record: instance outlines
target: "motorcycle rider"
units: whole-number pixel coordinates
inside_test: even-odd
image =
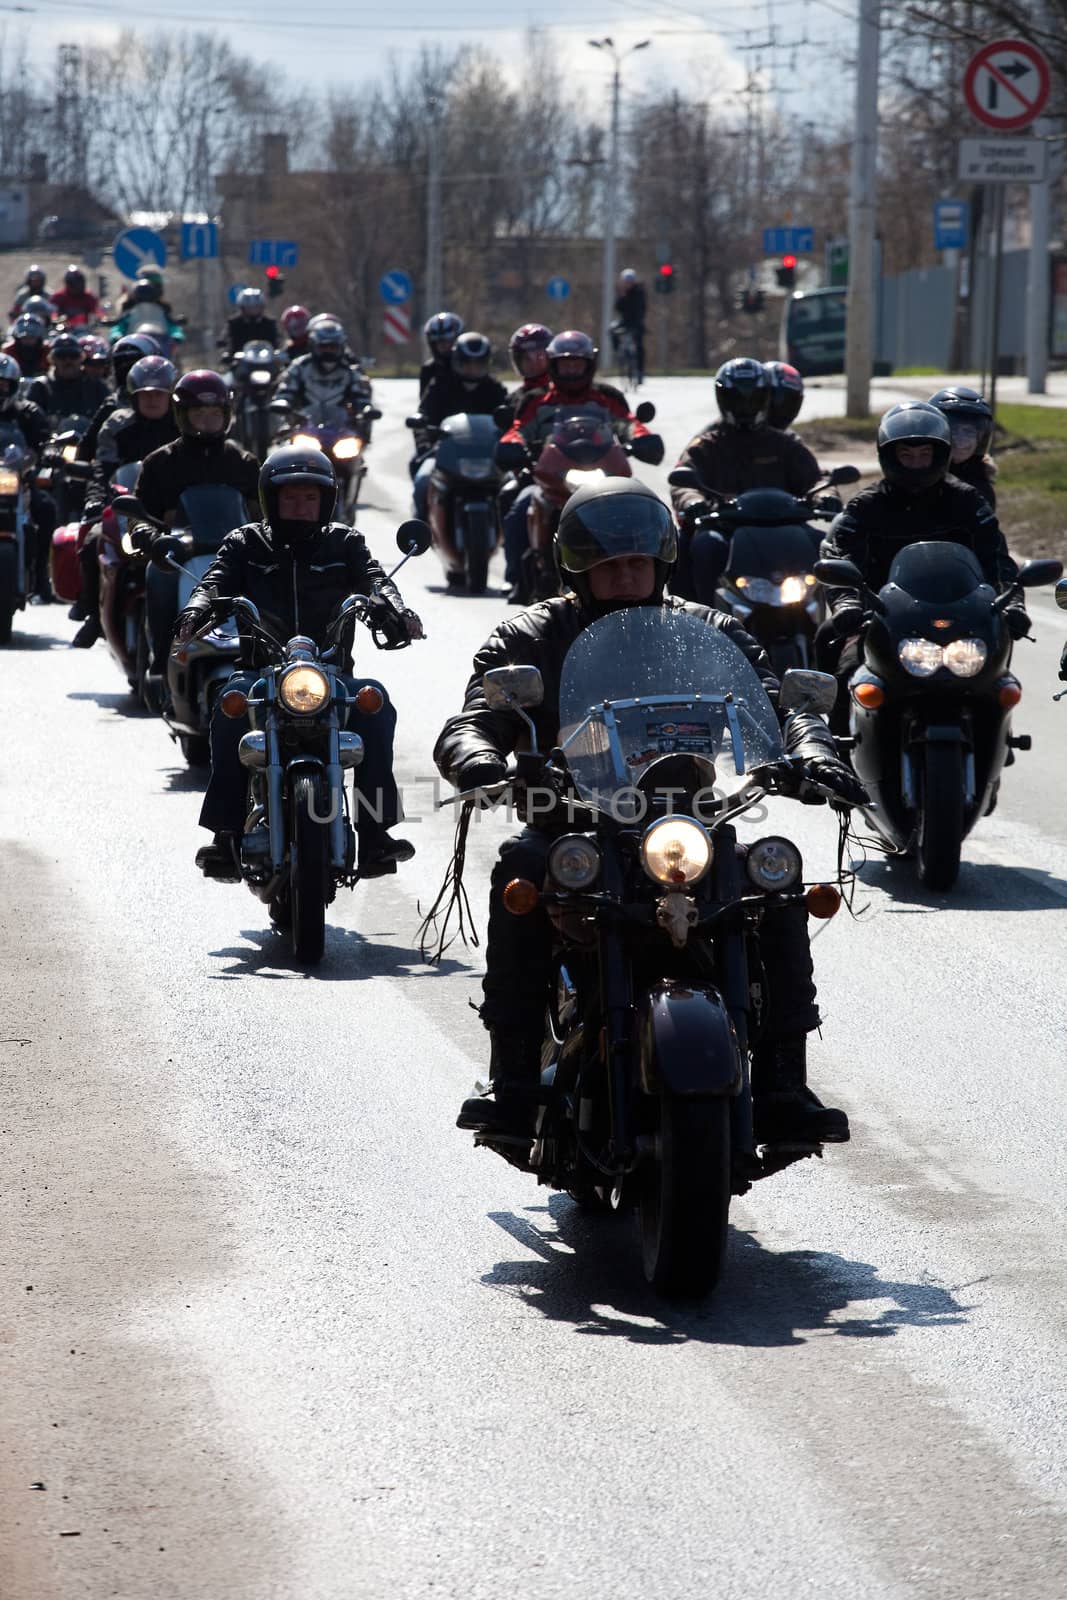
[[[630,333],[634,343],[637,366],[637,383],[643,383],[645,373],[645,358],[644,343],[647,312],[647,297],[645,289],[634,268],[624,268],[618,277],[618,295],[614,304],[614,310],[619,328]],[[613,342],[617,354],[619,344],[618,337],[613,328]]]
[[[39,456],[51,435],[46,416],[33,401],[18,398],[21,376],[18,364],[10,355],[0,353],[0,429],[16,429],[28,450]],[[32,560],[28,561],[32,588],[31,603],[49,604],[53,598],[49,572],[49,557],[52,537],[56,524],[56,506],[48,493],[35,486],[30,489],[29,506],[33,527]]]
[[[544,390],[531,394],[518,409],[514,423],[504,433],[498,455],[500,465],[513,466],[524,460],[527,449],[539,447],[540,438],[562,407],[583,410],[595,407],[604,412],[617,433],[633,445],[633,454],[643,462],[656,466],[663,458],[663,441],[631,414],[626,397],[610,384],[594,382],[599,352],[587,334],[577,330],[566,330],[556,335],[546,349],[549,383]],[[522,446],[517,454],[514,445]]]
[[[802,406],[804,397],[804,383],[801,373],[791,364],[779,361],[771,361],[763,364],[770,392],[767,420],[769,426],[780,431],[790,430]]]
[[[147,334],[126,335],[109,348],[115,387],[112,393],[101,403],[78,447],[78,459],[91,462],[95,457],[100,430],[107,419],[116,410],[130,405],[125,381],[136,362],[149,355],[160,355],[161,351],[157,341]]]
[[[506,402],[513,419],[532,394],[547,389],[549,382],[547,351],[553,337],[551,331],[543,324],[527,323],[515,330],[509,342],[509,356],[522,382],[508,394]],[[508,604],[521,604],[520,563],[528,542],[527,531],[528,502],[533,492],[533,483],[525,476],[521,479],[510,479],[505,484],[500,497],[505,553],[505,578],[510,586]]]
[[[84,271],[72,263],[66,270],[64,276],[64,287],[51,296],[51,302],[57,317],[68,323],[90,323],[100,315],[100,304],[98,298],[88,290]]]
[[[266,341],[274,348],[278,343],[278,323],[266,314],[266,301],[262,290],[253,286],[247,286],[241,290],[237,297],[237,310],[227,321],[227,349],[231,360],[250,341]]]
[[[17,290],[13,304],[9,312],[9,320],[15,320],[21,312],[27,299],[33,297],[48,296],[45,271],[38,263],[32,263],[27,269],[23,282]]]
[[[965,386],[953,386],[939,390],[930,397],[929,403],[937,408],[948,419],[952,440],[952,448],[949,471],[954,478],[969,484],[980,493],[992,510],[996,510],[996,464],[988,452],[993,429],[993,414],[988,404],[978,392]]]
[[[87,376],[98,379],[103,383],[109,397],[112,392],[110,380],[111,370],[112,352],[105,339],[96,334],[83,334],[78,336],[82,352],[83,370]]]
[[[32,378],[45,375],[48,369],[48,358],[46,344],[48,325],[43,319],[28,313],[22,313],[12,324],[8,341],[3,345],[2,353],[15,358],[23,378]]]
[[[163,274],[158,268],[149,266],[142,268],[137,278],[123,297],[120,303],[120,312],[127,313],[133,311],[139,304],[152,303],[160,305],[170,321],[172,317],[172,307],[165,297],[165,283]]]
[[[90,648],[103,633],[99,612],[99,568],[96,550],[100,532],[99,522],[111,496],[110,479],[119,466],[144,459],[149,453],[177,437],[178,430],[170,409],[170,395],[177,381],[177,370],[168,359],[157,355],[141,357],[129,370],[126,380],[127,403],[115,409],[100,428],[82,515],[86,536],[78,555],[82,578],[81,602],[86,619],[71,643],[74,648]]]
[[[336,318],[322,318],[313,321],[308,332],[309,353],[294,360],[283,376],[276,396],[312,422],[344,426],[372,400],[371,385],[365,373],[347,354],[345,330]],[[360,425],[365,439],[370,440],[369,426],[365,419]]]
[[[327,625],[349,593],[382,595],[375,607],[375,624],[393,641],[421,638],[422,624],[370,554],[362,535],[349,525],[332,520],[338,487],[332,462],[316,448],[285,447],[272,453],[259,471],[259,496],[262,518],[230,533],[176,623],[176,641],[185,642],[207,622],[215,600],[243,595],[258,605],[266,627],[283,639],[302,633],[325,647]],[[410,842],[389,836],[398,819],[398,796],[392,773],[392,753],[396,714],[387,697],[380,712],[367,716],[355,709],[350,643],[339,658],[351,699],[347,726],[364,738],[364,762],[356,769],[358,870],[365,877],[386,875],[415,854]],[[220,875],[233,860],[235,841],[240,839],[246,808],[247,782],[237,751],[245,728],[241,720],[224,717],[216,708],[211,727],[212,770],[199,821],[215,835],[213,844],[198,851],[196,860],[207,875]],[[254,640],[243,639],[242,670],[230,683],[249,690],[258,672]]]
[[[461,413],[491,415],[508,399],[503,384],[489,375],[493,348],[486,336],[473,330],[462,332],[456,339],[446,369],[434,376],[422,392],[419,414],[430,424],[438,426],[448,417]],[[413,488],[415,515],[425,521],[430,478],[434,469],[434,444],[429,434],[420,429],[416,431],[417,464]]]
[[[446,311],[440,311],[429,318],[424,327],[424,336],[430,351],[430,358],[421,364],[419,376],[420,407],[422,398],[431,380],[449,372],[451,354],[456,341],[464,330],[464,322],[457,314]]]
[[[301,305],[296,304],[287,308],[281,313],[280,326],[286,338],[281,351],[287,361],[291,362],[302,356],[310,353],[308,335],[311,315],[308,309]]]
[[[700,618],[728,635],[753,665],[774,701],[779,687],[762,649],[731,616],[663,596],[676,551],[676,535],[669,509],[650,488],[632,478],[611,478],[579,490],[566,503],[555,538],[555,554],[570,591],[503,621],[476,654],[462,712],[448,719],[433,752],[438,768],[462,793],[503,782],[507,759],[525,740],[525,725],[518,716],[489,708],[480,681],[487,669],[504,664],[536,665],[544,681],[544,699],[532,713],[541,750],[558,744],[559,691],[564,655],[582,630],[600,617],[629,605],[666,606]],[[490,1097],[465,1101],[458,1125],[521,1134],[531,1132],[552,967],[552,929],[545,910],[512,917],[503,906],[503,889],[516,876],[543,885],[548,847],[572,822],[547,818],[504,842],[492,873],[482,1019],[491,1036]],[[819,1025],[804,909],[802,905],[768,909],[759,940],[770,998],[769,1014],[753,1056],[756,1133],[761,1141],[792,1137],[840,1142],[849,1138],[845,1112],[822,1106],[806,1086],[806,1034]],[[837,756],[829,730],[817,716],[795,713],[783,716],[785,747],[808,762],[808,777],[829,786],[849,805],[863,798],[863,788]]]
[[[50,374],[34,379],[28,389],[28,398],[51,419],[73,416],[92,418],[109,396],[108,386],[98,378],[87,375],[83,366],[84,352],[79,338],[73,332],[61,332],[52,338],[49,349],[52,370]]]
[[[952,444],[950,425],[941,411],[926,402],[909,401],[891,407],[879,421],[877,451],[883,477],[854,496],[833,523],[821,546],[824,558],[851,560],[859,569],[868,588],[876,592],[887,582],[894,557],[910,544],[927,539],[957,542],[974,552],[988,583],[999,592],[1011,584],[1018,572],[994,513],[977,489],[948,475]],[[863,598],[853,588],[828,588],[830,615],[816,636],[817,659],[824,670],[837,672],[841,691],[835,717],[847,717],[847,681],[862,659]],[[1018,598],[1003,613],[1013,640],[1028,633],[1031,621]]]

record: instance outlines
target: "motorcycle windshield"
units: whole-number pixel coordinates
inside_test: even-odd
[[[599,461],[614,444],[614,435],[610,424],[603,416],[573,415],[560,420],[554,427],[548,441],[578,466],[589,466]]]
[[[802,575],[810,572],[817,557],[816,535],[804,525],[759,527],[737,526],[732,535],[727,572],[732,579],[737,576],[760,577],[779,584],[785,576]]]
[[[946,541],[922,541],[907,547],[894,558],[889,575],[889,585],[903,591],[912,598],[927,604],[943,605],[963,599],[987,582],[976,556],[962,544]]]
[[[564,660],[560,690],[560,742],[576,789],[583,803],[621,819],[642,809],[633,804],[635,788],[661,760],[681,756],[696,757],[707,775],[705,782],[727,797],[743,788],[753,767],[778,759],[784,753],[777,715],[752,664],[724,632],[697,617],[671,608],[628,607],[597,621],[581,633]]]
[[[247,521],[244,501],[239,491],[234,486],[205,484],[190,487],[183,492],[179,501],[182,523],[190,529],[197,544],[218,546],[227,534]]]
[[[476,463],[486,468],[486,476],[492,469],[500,431],[490,415],[458,413],[444,419],[435,452],[438,466],[443,470],[458,476],[484,475],[471,472],[471,464]]]

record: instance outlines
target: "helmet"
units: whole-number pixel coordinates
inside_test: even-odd
[[[121,336],[113,345],[111,350],[114,374],[116,383],[120,388],[124,386],[128,375],[134,364],[146,356],[162,354],[161,350],[156,340],[145,333]]]
[[[337,368],[345,358],[345,332],[340,322],[328,316],[320,319],[313,319],[309,327],[308,341],[313,363],[327,371]]]
[[[124,383],[128,394],[151,391],[171,393],[177,381],[177,369],[170,361],[158,354],[141,357],[129,370]]]
[[[31,263],[25,273],[24,281],[28,286],[32,278],[40,278],[40,288],[43,288],[46,281],[46,273],[42,266],[38,263]]]
[[[162,272],[157,266],[149,266],[142,268],[138,277],[153,284],[162,292],[164,285],[164,277]]]
[[[456,340],[451,353],[451,364],[453,369],[462,380],[475,381],[488,375],[492,351],[490,341],[485,335],[472,330],[461,334]]]
[[[314,447],[290,446],[273,451],[267,457],[259,473],[259,498],[263,515],[279,544],[293,546],[310,545],[331,520],[336,502],[337,486],[335,471],[330,459],[321,451]],[[318,488],[320,492],[319,515],[315,523],[280,518],[278,506],[279,490],[287,484]]]
[[[0,354],[0,412],[10,411],[16,399],[21,378],[21,370],[15,358],[5,354]]]
[[[536,376],[535,372],[523,371],[522,357],[542,353],[543,365],[537,370],[543,372],[547,371],[547,358],[543,356],[552,340],[551,331],[543,325],[534,323],[527,323],[515,330],[510,339],[508,349],[513,364],[520,377]]]
[[[49,342],[49,351],[53,360],[57,359],[72,358],[81,361],[84,353],[80,339],[74,334],[70,332],[59,332]]]
[[[54,310],[50,301],[42,295],[31,295],[23,303],[20,309],[21,314],[35,317],[43,323],[46,329],[50,326]]]
[[[143,273],[134,283],[132,287],[132,298],[135,303],[157,302],[161,299],[162,291],[161,281],[151,277],[147,273]]]
[[[638,279],[638,275],[635,269],[631,268],[624,268],[619,275],[619,282],[629,287],[637,283]]]
[[[592,380],[597,367],[598,350],[587,334],[577,330],[567,330],[555,335],[547,348],[547,364],[553,383],[563,393],[583,390]],[[559,367],[560,361],[581,358],[585,364],[583,373],[561,376]]]
[[[67,287],[78,293],[84,292],[86,285],[86,280],[84,272],[77,265],[72,263],[66,270],[64,274],[64,281]]]
[[[34,315],[23,313],[14,322],[11,329],[12,338],[18,342],[32,342],[39,343],[44,340],[47,330],[47,325]]]
[[[311,318],[310,312],[304,307],[300,305],[292,305],[283,311],[280,318],[281,326],[290,339],[301,339],[307,334]]]
[[[247,286],[240,291],[237,297],[236,304],[239,311],[259,315],[263,313],[265,306],[265,298],[262,290],[253,286]]]
[[[973,457],[982,458],[988,450],[993,426],[993,416],[990,406],[978,392],[964,386],[953,386],[939,390],[927,402],[938,409],[948,420],[952,437],[952,461],[961,463]]]
[[[908,401],[893,406],[882,416],[877,433],[877,453],[884,477],[893,486],[914,492],[931,487],[945,477],[951,452],[951,433],[947,419],[941,411],[926,402]],[[896,447],[901,444],[931,445],[933,449],[931,465],[921,468],[905,468],[898,461]]]
[[[781,430],[789,428],[802,406],[804,394],[803,378],[795,367],[779,361],[764,363],[764,370],[771,393],[767,421],[771,427]]]
[[[95,375],[101,375],[110,368],[112,353],[106,341],[100,336],[93,334],[82,334],[78,340],[82,350],[85,369]]]
[[[204,369],[196,369],[183,374],[174,386],[172,394],[172,409],[177,427],[182,435],[191,439],[222,440],[231,420],[231,392],[220,374]],[[188,413],[199,407],[217,407],[222,409],[224,419],[222,428],[216,433],[203,433],[193,427]]]
[[[767,417],[770,401],[770,387],[764,367],[760,362],[751,358],[735,358],[724,363],[717,371],[715,381],[716,398],[721,415],[729,424],[742,429],[751,429],[763,425]]]
[[[650,600],[660,604],[666,582],[678,552],[674,520],[668,507],[650,487],[633,478],[610,477],[578,490],[566,501],[554,539],[556,562],[587,609],[594,604],[587,574],[594,566],[622,555],[644,555],[652,558],[656,566],[656,582]]]
[[[443,356],[449,353],[458,338],[464,331],[464,321],[457,315],[450,312],[442,311],[431,317],[424,326],[424,335],[434,356]]]

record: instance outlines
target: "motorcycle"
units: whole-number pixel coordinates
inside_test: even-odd
[[[489,563],[501,540],[499,496],[504,478],[494,459],[500,431],[492,416],[457,412],[436,426],[419,414],[406,418],[406,425],[434,446],[434,468],[430,479],[427,504],[434,544],[444,567],[450,588],[464,584],[469,595],[483,595],[487,587]]]
[[[148,669],[148,646],[145,624],[146,557],[131,542],[126,516],[109,503],[101,516],[101,534],[97,544],[97,555],[100,571],[100,617],[103,634],[111,654],[125,676],[132,692],[141,700]],[[111,479],[111,486],[117,496],[132,489],[140,470],[139,461],[120,465]]]
[[[0,644],[10,643],[15,612],[24,609],[33,586],[34,538],[30,515],[28,477],[33,468],[34,458],[17,427],[0,425]]]
[[[336,411],[344,409],[344,417],[331,421],[314,422],[294,411],[284,399],[275,399],[268,408],[274,415],[285,419],[285,424],[272,441],[272,448],[288,445],[321,450],[333,462],[338,480],[338,511],[348,523],[353,525],[367,469],[365,451],[373,421],[381,417],[382,411],[370,404],[354,407],[331,407]]]
[[[36,485],[50,493],[55,501],[58,521],[61,525],[79,517],[84,502],[85,488],[91,473],[91,463],[77,461],[78,444],[88,430],[91,418],[73,414],[58,419],[53,433],[42,453],[35,479]]]
[[[235,432],[239,441],[263,462],[271,446],[273,429],[271,403],[274,387],[283,368],[282,358],[271,344],[264,340],[254,340],[245,345],[235,356],[232,369],[235,421]]]
[[[954,542],[922,541],[905,548],[894,558],[886,585],[876,595],[867,588],[858,567],[846,560],[820,560],[813,569],[820,583],[857,589],[863,603],[863,661],[848,681],[849,737],[840,741],[872,800],[862,813],[889,855],[916,856],[920,881],[934,891],[948,891],[957,880],[962,842],[978,820],[995,809],[1003,767],[1032,745],[1029,737],[1011,734],[1011,713],[1022,697],[1022,687],[1010,670],[1012,641],[1002,613],[1022,589],[1054,582],[1064,570],[1059,561],[1036,560],[1023,563],[1015,585],[997,597],[972,551]]]
[[[174,348],[185,341],[184,317],[173,318],[168,315],[164,307],[155,302],[148,301],[137,304],[129,311],[109,323],[109,341],[113,343],[126,335],[145,334],[154,339],[163,355],[177,363],[179,352]]]
[[[344,772],[359,765],[364,754],[361,737],[344,729],[349,695],[335,663],[341,634],[358,621],[367,625],[380,648],[396,648],[378,637],[374,602],[388,604],[382,596],[351,595],[343,602],[329,632],[334,643],[321,652],[310,638],[298,634],[284,643],[263,627],[259,610],[248,598],[220,599],[195,639],[208,636],[221,615],[234,614],[241,633],[251,637],[268,662],[248,694],[237,688],[223,691],[218,705],[226,717],[249,717],[252,729],[240,738],[240,761],[249,772],[250,800],[243,833],[227,881],[242,881],[269,907],[272,921],[289,929],[296,961],[314,965],[324,952],[326,906],[333,902],[338,886],[354,887],[358,880],[355,832],[344,787]],[[430,533],[423,523],[407,522],[398,530],[397,543],[403,555],[390,577],[411,557],[429,548]],[[367,683],[356,692],[356,705],[369,714],[381,709],[381,692]]]
[[[694,593],[696,600],[735,616],[764,647],[778,676],[791,667],[808,667],[814,660],[814,638],[825,611],[813,571],[821,535],[810,525],[817,520],[829,521],[843,509],[839,496],[824,491],[858,481],[860,474],[853,466],[835,468],[804,497],[773,488],[752,488],[733,498],[707,490],[691,467],[674,468],[667,481],[673,486],[696,488],[713,499],[704,514],[697,514],[690,524],[696,530],[719,534],[728,547],[726,565],[714,594]]]
[[[160,711],[189,766],[210,766],[209,732],[214,703],[221,688],[233,673],[240,654],[240,640],[231,619],[225,619],[207,635],[171,651],[166,668],[167,694],[161,694],[162,682],[152,674],[145,674],[143,689],[147,708]],[[120,496],[114,503],[115,509],[136,522],[152,524],[165,535],[154,542],[148,554],[151,566],[178,574],[174,615],[185,607],[195,587],[202,579],[227,534],[246,521],[245,504],[238,490],[230,486],[205,484],[187,488],[179,498],[181,514],[172,530],[151,516],[133,495]],[[146,604],[151,606],[152,568],[146,574]]]
[[[488,706],[523,716],[532,745],[515,758],[514,776],[541,817],[554,814],[562,829],[549,851],[545,886],[515,879],[504,890],[504,907],[518,917],[543,906],[555,932],[555,980],[547,1011],[538,1112],[533,1139],[480,1130],[474,1139],[592,1211],[635,1211],[646,1280],[665,1294],[700,1295],[712,1289],[723,1266],[730,1198],[793,1162],[821,1154],[821,1144],[755,1143],[748,1052],[761,1021],[759,926],[767,906],[806,903],[811,914],[832,917],[841,900],[833,884],[803,888],[800,852],[786,839],[772,835],[741,847],[733,824],[767,795],[789,786],[804,763],[785,755],[778,718],[753,667],[728,636],[683,611],[637,607],[610,614],[585,628],[563,661],[558,750],[540,754],[530,709],[543,701],[543,683],[536,667],[492,668],[481,680]],[[833,702],[834,680],[824,673],[792,671],[781,682],[783,708],[823,711]]]

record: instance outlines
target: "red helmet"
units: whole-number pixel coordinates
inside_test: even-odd
[[[231,420],[231,393],[223,378],[216,372],[205,369],[196,369],[183,374],[173,389],[172,406],[175,421],[180,433],[190,439],[223,437]],[[223,427],[215,434],[194,428],[190,419],[191,410],[204,407],[220,408],[223,413]]]
[[[109,367],[111,359],[111,350],[106,340],[97,334],[81,334],[79,340],[83,354],[83,360],[88,370],[95,365],[101,364],[105,367]]]
[[[301,305],[295,304],[285,309],[281,314],[280,321],[283,329],[290,339],[302,339],[307,333],[311,319],[311,315],[308,309]]]
[[[802,406],[804,395],[804,384],[802,376],[794,366],[780,361],[764,362],[764,368],[771,391],[771,396],[767,419],[770,426],[781,430],[789,428]]]
[[[588,335],[578,330],[566,330],[556,335],[547,346],[547,365],[554,385],[564,394],[581,391],[591,383],[596,371],[598,350]],[[565,362],[568,370],[561,373],[561,366]],[[578,361],[582,363],[581,369],[577,365]]]
[[[551,331],[543,324],[527,323],[516,329],[509,341],[509,353],[516,371],[523,379],[537,376],[547,371],[547,360],[545,353],[552,339]],[[540,365],[536,364],[531,358],[540,355]]]

